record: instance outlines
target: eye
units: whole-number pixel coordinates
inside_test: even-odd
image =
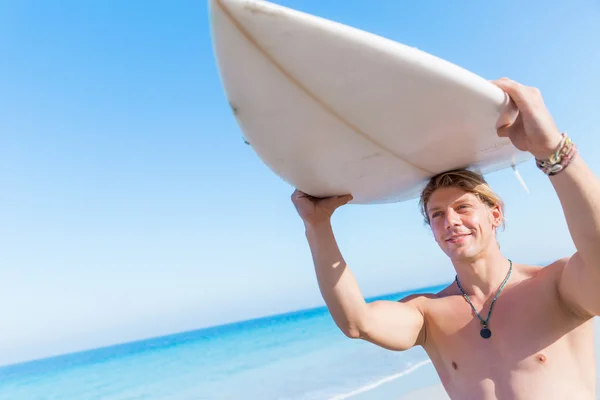
[[[440,214],[439,210],[438,212],[433,213],[431,216],[432,219],[435,218],[435,217],[440,215]]]

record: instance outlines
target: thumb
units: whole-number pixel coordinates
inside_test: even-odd
[[[337,208],[343,205],[344,205],[353,199],[352,195],[348,194],[348,195],[337,196],[329,198],[327,201],[328,205],[332,207]]]
[[[506,126],[505,124],[505,126],[498,128],[497,133],[498,137],[510,137],[510,126]]]
[[[497,129],[497,135],[500,137],[507,137],[509,138],[515,133],[523,127],[523,121],[522,116],[520,113],[517,118],[513,123],[504,125]]]

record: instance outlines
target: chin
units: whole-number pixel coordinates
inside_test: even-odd
[[[451,260],[465,260],[474,258],[477,254],[477,252],[472,250],[468,248],[457,248],[459,249],[453,248],[455,249],[447,249],[445,252]]]

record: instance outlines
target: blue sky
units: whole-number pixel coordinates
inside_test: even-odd
[[[206,1],[31,1],[23,0],[4,3],[0,19],[0,177],[3,190],[0,199],[0,302],[2,309],[0,360],[2,364],[323,304],[317,287],[302,224],[289,200],[292,189],[265,167],[249,147],[244,144],[221,87],[212,50]],[[506,76],[540,88],[560,128],[570,132],[593,171],[600,173],[598,128],[600,52],[600,5],[593,0],[560,1],[454,2],[345,1],[290,0],[278,3],[364,29],[432,53],[490,79]],[[454,272],[421,220],[415,200],[399,204],[343,207],[334,217],[334,226],[341,247],[367,296],[446,282],[453,278]],[[507,230],[499,235],[504,253],[518,262],[536,263],[568,255],[573,249],[558,200],[548,181],[530,162],[519,169],[532,193],[526,194],[510,170],[491,174],[487,178],[507,203]]]

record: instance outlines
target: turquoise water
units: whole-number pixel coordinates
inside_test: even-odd
[[[347,339],[336,327],[326,308],[318,308],[120,345],[0,368],[0,400],[153,400],[256,399],[344,399],[358,396],[362,399],[368,398],[372,386],[380,386],[394,380],[395,398],[416,385],[411,379],[422,365],[427,363],[427,357],[421,349],[416,348],[403,353],[387,351],[365,342]],[[439,290],[441,286],[417,291],[399,293],[377,298],[398,299],[410,293]]]

